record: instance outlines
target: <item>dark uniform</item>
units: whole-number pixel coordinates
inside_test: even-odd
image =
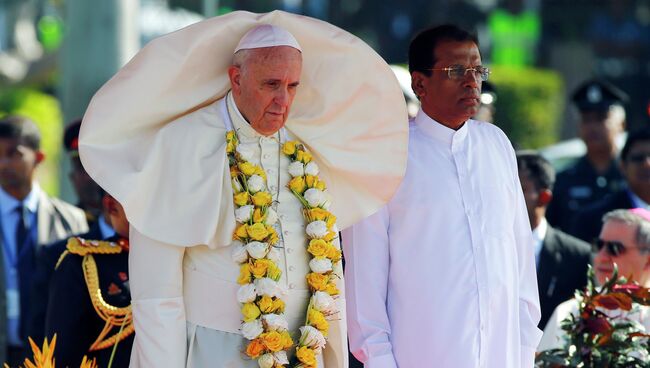
[[[78,367],[84,355],[97,360],[98,367],[107,367],[116,344],[112,368],[128,367],[134,336],[134,327],[132,321],[128,272],[128,240],[110,237],[109,241],[96,241],[72,238],[68,244],[67,251],[62,255],[52,279],[46,321],[46,335],[50,338],[57,333],[57,344],[54,352],[57,366],[68,367]]]
[[[579,210],[594,203],[608,195],[625,188],[625,181],[619,170],[617,162],[613,158],[606,173],[598,173],[585,155],[572,166],[558,174],[553,193],[553,198],[547,210],[546,217],[549,223],[556,228],[570,233],[573,219]],[[572,100],[579,110],[583,113],[589,111],[607,110],[614,104],[623,104],[627,99],[625,93],[608,83],[596,80],[592,80],[585,83],[574,92]]]

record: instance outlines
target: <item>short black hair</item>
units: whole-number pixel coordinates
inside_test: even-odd
[[[411,41],[409,48],[409,72],[412,73],[415,71],[421,72],[427,75],[432,73],[426,69],[432,68],[436,61],[434,57],[434,52],[438,44],[447,41],[463,42],[468,41],[472,42],[479,46],[478,38],[476,35],[453,24],[444,24],[437,26],[428,28],[418,33]]]
[[[516,156],[518,168],[521,172],[526,169],[538,190],[543,190],[547,189],[552,191],[555,183],[556,175],[555,171],[551,164],[542,156],[537,151],[531,150],[523,150],[517,152]]]
[[[34,150],[39,150],[41,142],[41,135],[39,130],[35,123],[30,119],[26,117],[17,115],[8,115],[0,118],[0,138],[17,139],[20,144],[28,147]]]
[[[643,126],[632,131],[628,133],[628,136],[624,146],[621,152],[621,159],[623,162],[627,162],[628,156],[631,149],[633,145],[640,141],[650,141],[650,125],[647,124]]]

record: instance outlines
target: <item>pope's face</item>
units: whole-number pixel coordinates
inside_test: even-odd
[[[302,55],[297,49],[287,46],[252,49],[241,66],[232,66],[229,70],[229,75],[232,87],[233,97],[238,108],[251,127],[261,134],[267,136],[272,135],[282,128],[286,121],[299,84],[302,66]]]

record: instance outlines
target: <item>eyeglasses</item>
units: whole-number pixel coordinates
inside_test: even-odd
[[[616,257],[626,252],[626,248],[621,242],[615,241],[607,241],[600,239],[595,239],[592,243],[592,249],[594,253],[598,253],[605,247],[606,253],[613,257]]]
[[[460,80],[464,79],[467,73],[471,72],[475,78],[480,78],[481,81],[487,81],[489,76],[490,72],[489,68],[482,66],[478,66],[466,68],[466,67],[458,65],[442,68],[434,68],[426,69],[424,70],[439,71],[446,71],[449,79],[456,80]]]
[[[644,162],[649,159],[650,159],[650,153],[638,153],[640,154],[635,154],[629,155],[626,161],[631,163],[640,164]]]

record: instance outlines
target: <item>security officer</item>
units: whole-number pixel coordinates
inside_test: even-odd
[[[134,328],[131,313],[128,266],[129,244],[128,240],[129,224],[122,206],[112,196],[104,195],[103,204],[117,235],[103,241],[89,240],[81,238],[71,238],[56,267],[50,286],[50,296],[46,318],[46,336],[51,339],[57,333],[57,342],[54,354],[57,364],[66,367],[78,367],[84,356],[97,359],[98,367],[115,367],[128,367],[134,336]]]
[[[572,166],[558,174],[553,200],[548,208],[547,219],[551,225],[566,232],[570,231],[572,219],[577,211],[599,199],[624,187],[624,180],[619,170],[617,162],[617,154],[616,137],[623,132],[625,121],[625,110],[623,105],[628,99],[626,94],[614,86],[602,80],[588,80],[573,93],[572,100],[580,112],[579,135],[586,145],[587,153]]]

